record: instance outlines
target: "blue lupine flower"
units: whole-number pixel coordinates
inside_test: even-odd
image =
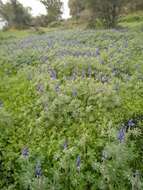
[[[36,88],[38,92],[42,93],[44,90],[44,86],[42,84],[38,84]]]
[[[38,178],[40,178],[42,175],[41,163],[39,162],[37,162],[35,170],[35,176]]]
[[[63,149],[66,150],[68,146],[68,144],[66,140],[63,145]]]
[[[55,70],[51,70],[50,73],[51,78],[54,80],[56,80],[57,79],[57,75]]]
[[[99,48],[96,48],[96,56],[99,56],[100,54]]]
[[[60,88],[59,84],[56,84],[55,86],[55,90],[58,94],[59,90],[60,92]]]
[[[135,122],[134,124],[133,119],[130,119],[128,122],[128,126],[131,128],[135,126]]]
[[[124,141],[125,137],[125,128],[123,127],[119,130],[118,135],[118,139],[120,142],[121,143]]]
[[[25,158],[29,156],[29,149],[26,147],[22,149],[22,156],[25,157]]]
[[[81,159],[80,155],[79,157],[78,155],[76,162],[76,166],[78,171],[80,171]]]

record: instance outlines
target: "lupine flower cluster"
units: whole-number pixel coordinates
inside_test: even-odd
[[[38,182],[48,182],[48,189],[59,188],[64,190],[63,185],[70,188],[81,189],[113,189],[121,186],[117,183],[121,181],[130,188],[129,175],[135,180],[142,174],[136,168],[142,167],[140,162],[142,155],[140,145],[142,139],[137,137],[139,131],[134,129],[138,127],[140,132],[142,121],[141,109],[142,85],[142,59],[137,62],[137,57],[142,56],[142,44],[139,39],[134,40],[134,32],[129,37],[128,33],[116,30],[102,31],[103,32],[92,30],[76,32],[69,31],[48,32],[48,34],[36,35],[26,37],[21,40],[15,39],[2,44],[0,41],[0,56],[4,60],[0,62],[0,74],[2,70],[5,82],[1,81],[0,96],[4,101],[6,109],[0,109],[0,127],[5,134],[0,134],[2,146],[8,146],[8,150],[16,147],[11,144],[6,145],[5,138],[14,134],[14,142],[18,142],[18,137],[21,132],[30,128],[31,139],[29,143],[31,147],[23,147],[20,154],[20,163],[31,164],[28,171],[32,169],[35,178],[28,176],[27,181]],[[8,166],[11,159],[7,159],[8,154],[6,152],[6,157],[3,153],[0,161],[4,161],[4,172],[1,177],[3,181],[0,185],[5,183],[5,185],[14,181],[13,177],[8,179],[10,173],[13,174],[13,171],[9,172]],[[43,168],[44,165],[39,161],[32,163],[36,156],[31,156],[30,149],[34,150],[36,142],[33,142],[36,138],[41,144],[38,151],[44,162],[51,161],[51,164],[47,164],[47,170]],[[107,136],[111,126],[116,127],[115,124],[122,120],[126,120],[117,132],[116,137],[109,140]],[[29,141],[29,136],[21,135],[20,143]],[[134,146],[129,145],[137,141],[137,151],[134,155]],[[111,184],[108,184],[108,180],[104,183],[104,178],[106,174]],[[129,133],[131,131],[131,138],[125,143]],[[90,163],[93,167],[96,163],[95,171],[90,168]],[[58,149],[58,143],[62,141],[62,146]],[[74,171],[80,176],[75,179]],[[137,160],[129,161],[138,155]],[[110,130],[110,135],[114,135],[114,131]],[[120,175],[121,179],[119,179],[118,173],[122,173],[125,175]],[[15,105],[12,101],[17,97]],[[0,100],[0,108],[4,106]],[[11,133],[13,129],[18,134]],[[132,138],[135,131],[136,138]],[[137,170],[129,174],[128,171]],[[10,131],[7,125],[11,124]],[[6,88],[3,83],[7,83]],[[11,94],[6,95],[6,91]],[[140,165],[136,167],[136,162]],[[1,189],[9,188],[5,186]],[[135,99],[131,102],[134,95]],[[127,112],[131,108],[131,112]],[[138,113],[139,117],[135,117]],[[119,159],[121,163],[117,163]],[[133,152],[133,155],[128,155]]]
[[[29,149],[26,147],[22,149],[22,155],[25,159],[26,158],[29,156]]]
[[[52,69],[51,71],[50,69],[50,73],[51,79],[56,80],[57,79],[57,75],[56,71]]]
[[[66,150],[68,148],[68,144],[67,140],[66,140],[63,145],[63,149]]]
[[[38,161],[35,167],[35,175],[38,179],[39,178],[42,176],[42,172],[41,163]]]
[[[97,48],[96,51],[96,56],[99,56],[100,54],[99,48]]]
[[[127,124],[122,126],[123,127],[119,130],[118,135],[118,139],[120,142],[120,143],[124,142],[126,133],[128,130],[129,129],[133,129],[131,128],[135,127],[135,121],[134,123],[133,119],[129,119],[131,120],[128,120]]]
[[[126,132],[124,127],[123,127],[119,130],[118,135],[118,139],[120,142],[120,143],[124,142],[125,138],[125,134]]]
[[[43,93],[44,92],[44,88],[43,84],[39,83],[36,88],[39,93]]]
[[[128,122],[128,127],[131,128],[135,126],[135,124],[133,120],[134,119],[130,119]]]
[[[109,75],[108,77],[106,73],[105,75],[102,71],[102,73],[98,73],[98,71],[94,68],[93,68],[89,65],[87,69],[82,68],[84,69],[79,70],[78,71],[75,69],[74,68],[71,75],[68,75],[64,74],[62,80],[63,78],[65,82],[66,81],[70,80],[73,81],[74,81],[80,78],[81,77],[83,79],[89,79],[93,78],[95,80],[101,81],[103,83],[108,83],[110,78],[109,79]],[[57,75],[58,73],[53,69],[51,70],[50,71],[50,76],[52,80],[61,80],[60,77],[59,79]],[[39,88],[39,92],[41,88],[42,89],[42,87],[40,87],[40,84],[37,85],[37,91]]]
[[[79,154],[76,161],[76,163],[77,171],[80,172],[81,162],[81,158]]]
[[[55,91],[58,93],[60,90],[60,86],[61,85],[57,84],[55,86]]]

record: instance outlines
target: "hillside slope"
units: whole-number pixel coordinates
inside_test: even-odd
[[[41,35],[26,34],[22,38],[20,34],[15,35],[12,33],[1,33],[0,50],[0,189],[5,190],[34,190],[38,189],[63,190],[118,190],[143,189],[143,183],[142,177],[143,167],[142,159],[143,155],[142,147],[143,137],[143,33],[141,27],[137,30],[132,29],[118,30],[59,30],[45,33]]]

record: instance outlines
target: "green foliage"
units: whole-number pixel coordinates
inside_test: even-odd
[[[133,23],[134,22],[143,22],[143,13],[141,12],[137,12],[133,14],[129,14],[123,17],[121,17],[121,22]]]
[[[141,0],[136,0],[129,2],[128,6],[130,11],[132,11],[130,12],[137,11],[141,10],[139,11],[143,10],[143,1]]]
[[[11,0],[10,2],[4,3],[1,2],[0,5],[0,15],[6,22],[7,20],[8,26],[9,27],[20,28],[20,29],[24,28],[29,27],[29,26],[31,22],[31,14],[29,12],[29,8],[22,7],[24,6],[16,0]]]
[[[39,35],[32,35],[20,37],[22,34],[16,37],[8,33],[0,33],[0,105],[0,189],[5,190],[77,190],[118,190],[122,189],[127,190],[139,190],[143,189],[143,167],[142,162],[143,152],[142,153],[143,134],[143,66],[142,62],[143,58],[142,49],[143,45],[142,41],[143,35],[142,31],[130,30],[65,30],[61,31],[53,31]]]
[[[45,27],[49,24],[48,23],[47,15],[39,15],[41,16],[37,16],[32,19],[32,25],[36,27]]]
[[[111,28],[116,27],[116,26],[118,22],[118,18],[123,8],[128,2],[128,0],[115,0],[117,1],[111,0],[104,0],[98,1],[100,0],[93,1],[95,0],[89,0],[88,2],[87,0],[87,5],[91,10],[93,13],[93,15],[96,19],[96,17],[102,20],[102,21],[107,28]]]
[[[61,0],[51,0],[53,1],[49,0],[40,0],[40,1],[45,7],[47,11],[47,23],[50,23],[54,21],[59,21],[57,20],[61,19],[62,12],[62,8],[63,2],[62,4]]]
[[[48,27],[57,28],[61,26],[62,26],[62,22],[58,21],[53,21],[55,22],[51,22],[48,26]]]
[[[119,24],[120,26],[125,28],[129,28],[133,30],[139,31],[143,31],[143,16],[142,12],[136,12],[133,14],[129,14],[125,16],[120,18]]]
[[[128,13],[131,13],[138,10],[142,10],[143,4],[143,2],[140,0],[134,0],[136,1],[130,0],[132,1],[126,0],[69,0],[70,14],[71,12],[72,18],[83,20],[85,20],[83,21],[89,23],[90,28],[97,28],[97,21],[101,20],[100,21],[105,28],[115,28],[117,27],[120,16]]]
[[[77,19],[81,17],[80,16],[81,13],[85,8],[84,2],[81,0],[70,0],[69,2],[70,14]]]

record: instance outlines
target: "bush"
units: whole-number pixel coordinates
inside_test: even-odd
[[[130,14],[121,18],[121,22],[125,22],[129,23],[134,22],[142,22],[143,20],[143,15],[140,13],[136,13],[134,14]]]

